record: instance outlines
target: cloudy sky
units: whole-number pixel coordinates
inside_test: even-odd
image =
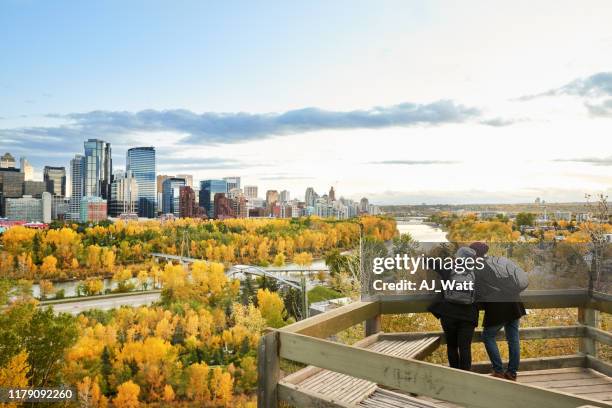
[[[308,185],[323,193],[333,184],[339,194],[357,199],[364,195],[379,203],[473,203],[533,201],[537,196],[552,201],[582,201],[585,192],[612,192],[612,3],[607,0],[578,3],[574,1],[397,1],[219,2],[103,1],[99,2],[4,0],[0,2],[0,151],[28,157],[40,175],[44,164],[68,166],[69,159],[81,150],[84,139],[95,137],[112,142],[115,167],[123,167],[126,148],[142,145],[157,146],[159,174],[193,173],[195,180],[240,175],[244,182],[265,189],[288,189],[300,198]]]

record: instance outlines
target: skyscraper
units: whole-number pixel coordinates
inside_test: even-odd
[[[180,217],[180,188],[186,185],[185,179],[174,177],[164,180],[162,189],[163,193],[162,212],[163,214],[167,214],[172,213],[176,217]]]
[[[71,195],[68,218],[72,220],[80,220],[81,212],[81,202],[83,197],[84,189],[85,156],[78,154],[70,161],[71,189]]]
[[[224,180],[203,180],[200,182],[199,203],[200,207],[204,208],[205,211],[208,218],[215,218],[214,209],[214,198],[216,193],[221,193],[226,194],[228,191],[227,186],[227,182]]]
[[[288,190],[284,190],[280,192],[280,202],[285,203],[289,201],[290,201],[290,193]]]
[[[137,180],[130,170],[123,174],[115,177],[111,185],[111,199],[108,208],[108,214],[113,217],[117,217],[123,214],[134,214],[138,212],[139,196],[139,188]]]
[[[83,196],[101,197],[106,200],[110,200],[110,187],[112,180],[112,156],[110,143],[96,139],[88,139],[84,144],[85,155],[84,172],[84,189]]]
[[[248,186],[244,186],[244,194],[247,199],[252,199],[257,198],[258,194],[258,188],[257,186],[249,185]]]
[[[222,179],[227,182],[227,190],[228,192],[232,190],[233,189],[240,189],[241,187],[241,178],[239,177],[226,177]]]
[[[154,147],[136,147],[128,150],[126,157],[126,170],[132,173],[138,186],[138,215],[141,217],[154,218],[156,214],[157,187],[156,178],[156,155]]]
[[[330,189],[328,197],[329,197],[329,201],[334,201],[336,200],[334,187],[332,186]]]
[[[314,207],[316,202],[317,197],[316,193],[312,187],[308,187],[306,190],[305,195],[305,205],[310,207]]]
[[[46,185],[46,191],[50,193],[55,196],[59,196],[64,197],[66,194],[66,171],[64,167],[59,167],[45,166],[43,173],[43,179]]]
[[[24,181],[31,181],[33,178],[33,168],[26,158],[21,156],[20,161],[20,170],[24,175]]]

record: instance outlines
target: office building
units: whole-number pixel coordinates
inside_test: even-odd
[[[244,194],[247,199],[254,199],[258,197],[258,188],[257,186],[249,185],[248,186],[244,186]]]
[[[84,186],[85,156],[78,154],[70,162],[71,195],[69,207],[68,219],[77,221],[81,219],[81,204],[83,196]]]
[[[132,174],[137,184],[137,190],[138,194],[137,199],[138,215],[141,217],[154,218],[156,215],[157,189],[156,170],[156,153],[154,147],[135,147],[128,150],[126,156],[126,171]]]
[[[163,205],[163,183],[166,179],[175,177],[176,176],[168,175],[158,175],[157,174],[156,179],[157,202],[156,209],[157,213],[163,213],[162,209]]]
[[[335,191],[333,185],[330,189],[328,196],[329,201],[334,202],[332,201],[336,201]]]
[[[227,187],[227,182],[224,180],[203,180],[200,182],[199,205],[200,207],[204,208],[205,211],[208,218],[215,218],[214,198],[216,193],[223,193],[224,195],[228,192]]]
[[[24,175],[24,181],[29,181],[33,180],[33,168],[26,158],[21,156],[20,161],[20,170]]]
[[[6,199],[13,198],[18,198],[22,196],[24,178],[24,174],[14,167],[5,167],[0,169],[0,216],[5,216],[5,205]]]
[[[182,178],[185,180],[186,186],[193,188],[193,175],[187,174],[177,174],[176,177],[178,178]]]
[[[290,193],[288,190],[284,190],[280,192],[280,202],[283,203],[290,201]]]
[[[316,193],[312,187],[308,187],[306,190],[305,195],[305,205],[309,207],[314,207],[315,205],[316,200],[318,197],[317,193]]]
[[[38,222],[49,223],[52,221],[52,198],[51,194],[47,192],[43,192],[41,198],[35,198],[31,196],[24,196],[20,198],[8,198],[6,201],[6,219],[13,221]]]
[[[270,207],[274,204],[279,201],[279,194],[277,190],[267,190],[266,193],[266,203],[268,207]]]
[[[163,196],[162,199],[162,214],[174,214],[175,218],[180,216],[180,187],[185,187],[185,180],[181,178],[173,177],[172,178],[168,178],[163,182],[162,189]]]
[[[235,218],[235,214],[230,200],[227,197],[225,193],[216,193],[214,196],[214,213],[216,219],[220,219]]]
[[[369,201],[366,197],[362,197],[364,198],[361,198],[359,206],[360,212],[365,213],[369,212],[368,211],[369,205]]]
[[[66,220],[69,218],[70,210],[70,200],[65,197],[56,196],[52,196],[51,218],[54,220]]]
[[[16,167],[16,163],[15,158],[8,152],[1,156],[0,157],[0,168],[6,169],[9,168],[14,168]]]
[[[239,177],[226,177],[222,179],[227,182],[227,190],[228,192],[233,189],[240,189],[241,187],[241,178]]]
[[[201,218],[205,217],[204,210],[200,207],[198,205],[196,201],[196,195],[193,189],[189,186],[184,186],[179,188],[179,214],[181,218]]]
[[[55,196],[59,196],[63,197],[66,196],[66,171],[64,167],[59,167],[45,166],[43,172],[43,179],[45,183],[46,187],[46,191],[50,193]]]
[[[100,197],[106,200],[110,200],[110,188],[112,180],[112,156],[110,143],[96,139],[88,139],[84,144],[85,155],[84,170],[84,178],[83,195],[91,197]]]
[[[84,196],[81,201],[81,205],[80,222],[99,222],[107,219],[107,211],[108,205],[107,200],[101,197],[91,196]]]
[[[43,192],[47,191],[46,188],[46,183],[42,181],[25,180],[23,183],[23,187],[22,192],[23,196],[31,196],[35,198],[41,198]],[[25,177],[25,172],[24,175]]]
[[[115,177],[111,185],[111,199],[108,208],[108,212],[111,217],[118,217],[127,214],[138,214],[140,200],[139,199],[139,186],[137,181],[131,171],[127,171],[121,175],[115,176]]]

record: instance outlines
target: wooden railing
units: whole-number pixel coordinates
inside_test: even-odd
[[[354,325],[366,322],[366,337],[380,332],[380,316],[384,314],[423,313],[436,297],[431,295],[377,297],[364,301],[359,301],[270,332],[262,338],[259,348],[258,372],[259,376],[258,407],[276,407],[279,401],[303,401],[303,406],[309,406],[298,388],[280,382],[280,358],[353,376],[406,392],[449,401],[468,407],[490,407],[493,400],[497,408],[533,407],[572,408],[583,406],[611,407],[610,404],[564,393],[458,370],[417,360],[398,358],[363,348],[348,346],[325,339]],[[527,328],[521,330],[521,339],[580,338],[579,349],[577,355],[523,361],[521,366],[530,370],[578,365],[592,368],[612,377],[612,365],[596,359],[597,343],[612,345],[612,335],[598,328],[599,312],[612,313],[612,295],[600,293],[589,294],[586,290],[526,291],[521,299],[529,309],[559,308],[578,308],[579,324],[571,326]],[[381,333],[379,338],[416,339],[433,333]],[[480,341],[480,332],[476,331],[474,341]],[[327,407],[342,405],[330,403]]]

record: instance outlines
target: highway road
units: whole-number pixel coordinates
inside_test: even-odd
[[[107,298],[85,299],[78,301],[74,301],[63,303],[58,303],[47,305],[41,305],[41,307],[52,306],[55,312],[58,313],[64,312],[76,315],[84,311],[93,309],[108,310],[118,308],[122,306],[128,306],[135,307],[144,305],[148,305],[157,301],[160,299],[160,295],[159,291],[154,293],[132,294],[123,296]]]

